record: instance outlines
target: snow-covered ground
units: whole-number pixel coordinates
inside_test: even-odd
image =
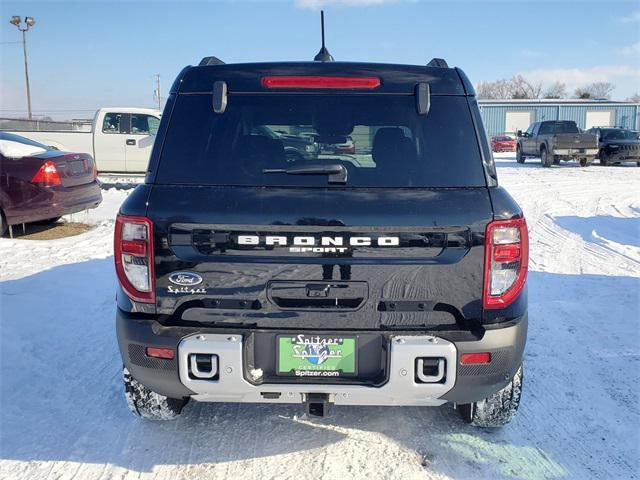
[[[72,218],[94,224],[96,228],[76,237],[50,241],[0,239],[0,479],[90,479],[321,478],[520,479],[631,479],[639,476],[640,448],[640,293],[640,167],[564,167],[543,169],[533,159],[522,167],[508,154],[499,158],[499,178],[525,210],[531,232],[530,331],[526,354],[525,387],[520,411],[513,424],[498,431],[481,431],[463,424],[449,405],[438,408],[335,408],[331,417],[317,420],[300,417],[301,407],[191,403],[177,422],[153,423],[137,419],[128,413],[121,391],[120,362],[114,331],[114,280],[111,237],[114,213],[128,191],[112,189],[104,192],[105,202],[96,210]]]

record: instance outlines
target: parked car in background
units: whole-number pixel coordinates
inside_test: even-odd
[[[524,163],[527,157],[541,157],[542,167],[549,167],[553,164],[559,164],[561,160],[566,161],[575,160],[579,161],[581,166],[589,166],[595,158],[598,152],[598,140],[595,134],[589,133],[582,133],[574,121],[543,121],[531,124],[526,132],[518,131],[518,136],[516,150],[516,156],[518,163]]]
[[[271,126],[257,126],[252,131],[252,135],[262,135],[268,138],[281,141],[284,147],[286,161],[290,163],[305,160],[309,161],[316,160],[319,152],[319,145],[315,142],[313,137],[308,135],[301,135],[289,134],[283,131],[274,130]]]
[[[638,133],[628,129],[615,127],[595,127],[588,130],[588,132],[597,135],[599,148],[598,157],[601,165],[609,165],[624,162],[636,162],[636,166],[640,166],[640,141]]]
[[[95,160],[99,172],[130,173],[146,173],[149,158],[159,124],[161,113],[156,110],[144,108],[131,108],[113,107],[99,109],[94,116],[92,127],[90,131],[16,131],[8,132],[17,134],[43,144],[55,147],[59,150],[85,153],[91,155]]]
[[[339,154],[352,155],[356,153],[356,148],[354,140],[351,136],[346,136],[341,139],[331,143],[321,143],[320,154]]]
[[[516,149],[516,141],[514,138],[507,135],[497,135],[492,137],[491,138],[491,147],[493,152],[514,152]]]
[[[64,152],[17,135],[0,131],[0,236],[5,234],[9,226],[40,221],[54,221],[65,215],[96,207],[102,202],[101,190],[96,180],[97,173],[95,164],[90,154]]]

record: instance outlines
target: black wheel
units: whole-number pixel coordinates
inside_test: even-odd
[[[554,155],[553,158],[553,164],[555,165],[559,165],[560,163],[560,156],[556,155]]]
[[[543,167],[550,167],[552,162],[551,157],[547,152],[546,148],[542,147],[540,154],[541,159],[541,163]]]
[[[636,162],[636,166],[639,167],[640,167],[640,162]]]
[[[126,368],[123,368],[123,379],[125,390],[125,395],[129,408],[134,415],[147,419],[154,420],[171,420],[177,417],[188,402],[189,398],[177,399],[167,397],[152,391],[143,385],[134,378]]]
[[[581,158],[579,162],[581,167],[587,167],[591,165],[592,161],[588,161],[590,160],[586,158]]]
[[[455,406],[465,422],[478,427],[491,428],[500,427],[509,423],[515,415],[519,406],[523,382],[523,367],[521,365],[509,384],[499,391],[486,399],[468,404],[462,404]]]
[[[609,155],[603,150],[602,149],[599,153],[599,160],[601,165],[605,166],[609,165]]]
[[[516,152],[516,161],[521,164],[525,163],[525,159],[524,155],[523,155],[520,147],[518,146],[517,145]]]

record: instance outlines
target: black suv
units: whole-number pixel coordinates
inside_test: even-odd
[[[640,166],[640,137],[638,133],[625,128],[613,127],[593,127],[586,132],[597,135],[599,144],[599,151],[598,155],[601,165],[609,165],[624,162],[636,162],[636,166]]]
[[[330,62],[228,64],[205,58],[200,66],[184,68],[173,85],[160,124],[145,182],[134,190],[121,207],[115,228],[115,262],[119,285],[117,296],[117,337],[123,360],[126,396],[133,412],[146,418],[167,419],[178,415],[187,401],[293,403],[304,404],[308,415],[324,415],[331,404],[425,406],[453,403],[466,421],[479,426],[500,426],[510,421],[519,404],[522,381],[522,361],[527,329],[527,296],[528,234],[522,211],[499,183],[472,85],[463,72],[438,59],[425,66]],[[350,145],[348,156],[335,147],[316,157],[288,162],[283,136],[304,134],[322,145]]]

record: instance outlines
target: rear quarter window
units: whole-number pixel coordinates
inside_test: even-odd
[[[156,183],[169,184],[272,186],[328,186],[326,176],[294,175],[263,173],[264,169],[283,169],[306,164],[342,164],[348,171],[347,187],[473,187],[486,186],[480,151],[467,99],[461,96],[432,96],[430,112],[425,116],[417,115],[414,96],[410,95],[343,94],[339,95],[299,94],[263,94],[229,95],[227,108],[224,114],[213,113],[211,95],[207,94],[177,95],[160,158]]]

